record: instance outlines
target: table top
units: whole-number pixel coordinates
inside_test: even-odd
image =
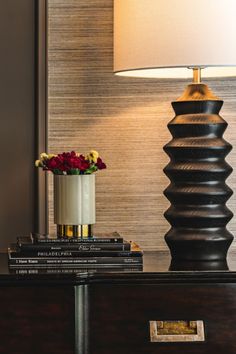
[[[144,252],[143,263],[143,268],[138,270],[127,268],[107,269],[106,267],[94,268],[79,268],[75,270],[58,268],[48,269],[39,269],[35,268],[27,269],[22,268],[14,269],[9,269],[7,254],[0,254],[0,285],[14,286],[19,285],[25,286],[32,285],[79,285],[95,283],[156,283],[197,282],[205,283],[220,282],[236,283],[236,252],[230,252],[226,262],[199,262],[173,263],[168,252],[152,251],[154,252]]]

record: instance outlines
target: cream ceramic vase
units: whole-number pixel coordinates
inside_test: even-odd
[[[58,237],[88,237],[92,236],[92,225],[95,224],[96,219],[95,200],[95,173],[90,175],[54,175],[54,223],[57,224],[57,233]]]

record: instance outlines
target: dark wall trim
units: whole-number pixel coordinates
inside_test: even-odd
[[[34,167],[34,162],[40,152],[47,150],[47,24],[47,13],[46,0],[12,0],[10,1],[0,1],[0,39],[1,47],[0,70],[0,95],[1,99],[0,110],[0,120],[1,124],[0,135],[1,160],[0,191],[1,200],[0,207],[0,226],[1,230],[0,249],[5,251],[10,244],[16,242],[17,236],[26,235],[33,231],[45,232],[47,225],[47,205],[46,201],[47,195],[45,174]]]
[[[35,39],[36,47],[36,101],[36,115],[37,119],[36,132],[36,142],[37,146],[36,149],[37,157],[42,152],[47,152],[47,126],[48,128],[47,116],[47,51],[47,0],[36,0],[35,8],[36,12],[36,41]],[[36,203],[35,208],[36,213],[35,218],[35,231],[41,233],[48,233],[48,216],[47,183],[46,173],[36,169],[36,174],[35,199]]]

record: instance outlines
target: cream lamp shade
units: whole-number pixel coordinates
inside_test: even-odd
[[[185,68],[204,68],[201,75],[205,77],[236,76],[236,0],[120,0],[114,0],[114,70],[116,74],[126,76],[169,78],[186,78],[192,76],[192,71]]]

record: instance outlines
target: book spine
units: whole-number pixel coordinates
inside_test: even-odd
[[[69,268],[71,267],[66,268],[60,267],[62,268],[54,267],[40,267],[24,267],[12,266],[12,268],[10,264],[10,272],[13,274],[64,274],[83,273],[87,271],[99,272],[103,271],[103,268],[73,268]],[[124,272],[132,272],[141,271],[142,269],[142,265],[133,265],[133,267],[131,266],[132,267],[127,266],[122,268],[120,266],[119,271],[119,272],[123,271]],[[118,267],[114,268],[106,267],[106,271],[112,272],[116,272]]]
[[[9,259],[9,263],[12,267],[13,265],[18,266],[34,266],[32,265],[41,266],[67,266],[71,265],[75,266],[76,265],[80,266],[85,265],[85,266],[92,265],[111,265],[112,267],[118,265],[127,265],[142,264],[142,257],[116,257],[118,258],[112,257],[96,257],[90,258],[83,257],[81,258],[13,258]]]
[[[36,252],[44,251],[48,252],[55,251],[91,251],[89,252],[95,251],[93,252],[102,251],[128,251],[132,248],[131,247],[130,243],[107,243],[85,244],[78,244],[74,243],[70,244],[59,244],[59,245],[55,243],[52,244],[48,243],[42,244],[22,243],[18,242],[18,246],[22,252],[27,252],[32,251]]]
[[[65,258],[90,257],[116,257],[114,258],[121,257],[137,257],[142,256],[142,252],[138,251],[77,251],[69,250],[71,251],[66,250],[62,251],[37,251],[31,250],[33,251],[25,251],[27,252],[19,251],[12,251],[9,253],[9,257],[12,258],[28,258],[32,257],[33,258],[37,257],[39,258],[48,257],[55,258],[60,257]]]
[[[36,238],[32,241],[35,243],[59,243],[63,244],[72,243],[79,243],[77,244],[84,243],[123,243],[125,239],[121,238],[89,238],[85,239],[77,238],[67,238],[69,239],[64,238],[58,239],[46,238],[44,239]]]

